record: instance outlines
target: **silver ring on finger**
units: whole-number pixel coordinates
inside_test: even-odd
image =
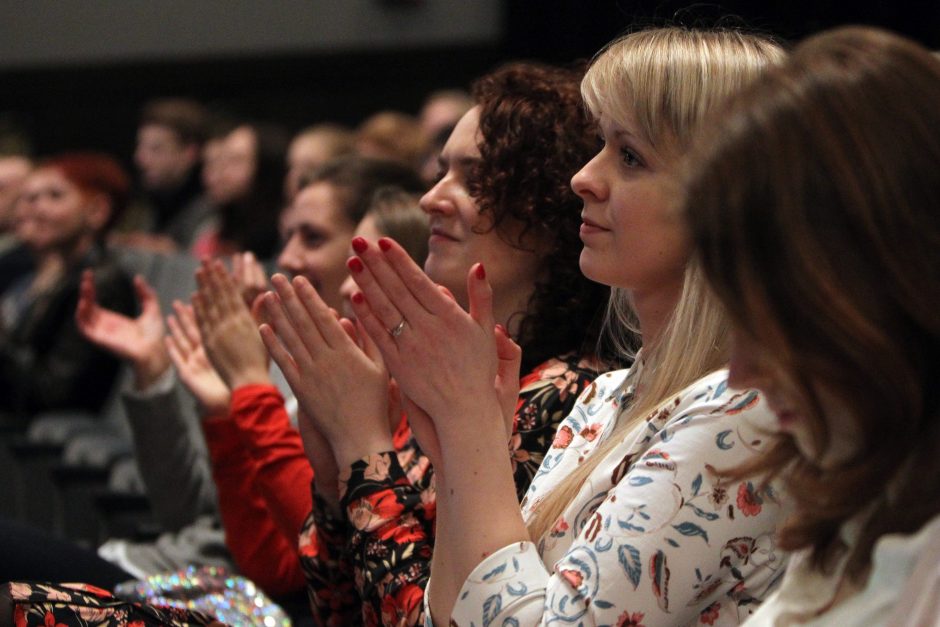
[[[402,333],[406,325],[406,321],[403,317],[402,320],[394,327],[387,330],[391,337],[396,338]]]

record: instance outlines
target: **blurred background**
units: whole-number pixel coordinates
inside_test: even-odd
[[[438,88],[466,87],[470,80],[508,58],[523,58],[562,62],[591,57],[602,45],[630,26],[675,21],[686,24],[741,23],[791,39],[838,24],[863,23],[888,27],[936,48],[940,43],[940,3],[935,1],[851,2],[840,0],[749,1],[729,0],[718,4],[644,0],[32,0],[27,2],[8,0],[0,6],[0,133],[17,128],[30,140],[35,155],[77,148],[103,149],[130,161],[140,104],[157,96],[187,96],[240,115],[279,122],[292,131],[326,119],[353,125],[380,108],[416,112],[427,94]]]

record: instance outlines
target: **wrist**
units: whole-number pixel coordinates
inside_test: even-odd
[[[151,354],[142,359],[134,361],[132,369],[134,376],[134,386],[136,390],[141,391],[145,390],[151,386],[163,376],[171,366],[170,358],[166,350],[161,346],[160,350],[151,351]]]
[[[247,368],[236,372],[230,373],[226,381],[227,385],[231,390],[250,385],[271,385],[272,383],[268,369],[252,368]]]
[[[368,438],[358,438],[351,440],[347,434],[342,444],[338,443],[332,444],[338,468],[348,470],[355,462],[375,454],[393,451],[394,447],[391,436],[377,434]]]

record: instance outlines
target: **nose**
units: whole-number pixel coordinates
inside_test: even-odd
[[[602,201],[606,199],[610,190],[600,174],[600,162],[603,152],[603,150],[592,159],[579,170],[571,179],[571,187],[574,192],[585,201]]]
[[[451,214],[456,210],[456,206],[453,200],[447,192],[446,183],[448,177],[444,177],[420,198],[419,205],[422,210],[429,215],[438,214],[446,215]]]
[[[298,240],[299,236],[293,233],[287,240],[277,260],[277,263],[280,269],[293,275],[300,275],[303,268],[302,261],[300,255],[300,248]]]
[[[339,289],[339,293],[343,303],[343,315],[348,318],[354,317],[349,303],[352,295],[357,291],[358,287],[351,275],[347,275]]]
[[[767,370],[757,341],[748,334],[738,329],[734,329],[731,334],[731,354],[729,364],[729,386],[736,388],[762,388],[767,382]]]

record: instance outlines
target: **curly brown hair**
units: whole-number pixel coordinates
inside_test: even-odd
[[[578,261],[582,246],[579,236],[582,202],[570,187],[570,179],[600,149],[595,124],[584,108],[579,88],[584,69],[568,69],[518,61],[502,67],[475,81],[471,92],[480,109],[480,160],[469,176],[468,189],[483,213],[490,213],[493,228],[510,245],[522,249],[528,241],[547,242],[535,288],[520,323],[518,340],[524,351],[524,367],[532,367],[549,358],[573,353],[594,354],[598,345],[599,331],[609,289],[582,276]]]

